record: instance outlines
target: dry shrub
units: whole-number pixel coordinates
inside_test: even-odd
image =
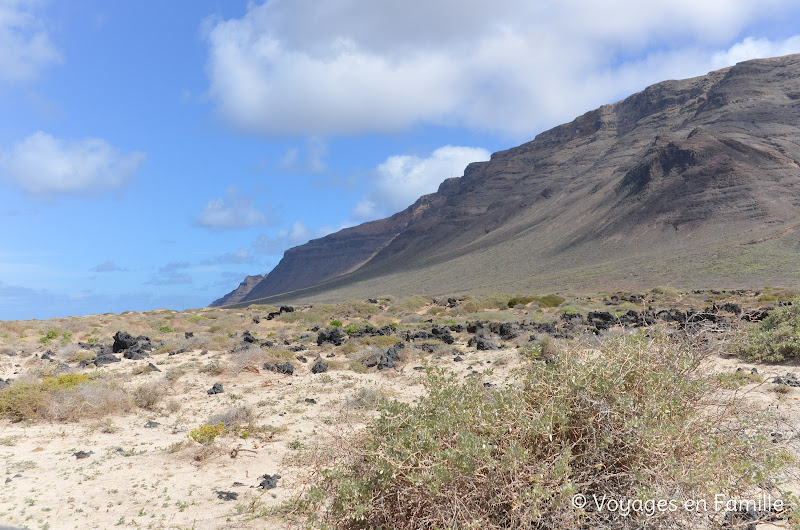
[[[239,406],[230,409],[222,413],[213,416],[205,423],[212,425],[222,424],[226,430],[241,426],[250,425],[254,419],[254,415],[252,411],[249,407]]]
[[[168,381],[157,381],[137,387],[133,394],[134,401],[138,407],[148,410],[154,410],[156,406],[163,398],[166,394],[169,387]]]
[[[345,464],[319,471],[317,484],[294,507],[304,510],[310,521],[336,528],[676,528],[715,527],[723,522],[725,511],[704,513],[705,520],[690,511],[623,512],[597,509],[592,499],[635,500],[673,500],[705,499],[711,507],[718,492],[742,499],[765,494],[789,456],[769,439],[770,428],[762,416],[746,416],[735,406],[738,393],[724,398],[715,379],[699,370],[700,349],[662,334],[648,332],[611,341],[599,352],[558,352],[550,362],[533,361],[520,373],[521,383],[488,388],[477,378],[462,379],[433,369],[427,372],[428,393],[414,406],[391,401],[379,404],[380,415],[369,427],[366,435],[341,446],[346,455]],[[586,509],[573,506],[571,501],[579,493],[589,500]]]
[[[46,416],[51,419],[62,421],[77,421],[84,418],[95,418],[117,413],[129,411],[134,403],[131,397],[121,388],[112,384],[90,384],[81,385],[54,393],[49,401]]]
[[[231,354],[230,360],[226,368],[229,373],[234,374],[238,374],[247,369],[260,369],[265,362],[271,357],[268,352],[258,347],[251,347],[244,350],[235,352]]]
[[[8,417],[13,421],[20,421],[25,419],[45,417],[54,395],[60,392],[72,389],[89,383],[91,377],[87,374],[70,373],[58,375],[51,363],[42,367],[40,378],[30,374],[14,382],[9,386],[0,391],[0,415]]]
[[[214,359],[199,369],[199,373],[204,373],[212,375],[220,375],[225,372],[226,368],[226,364],[218,359]]]
[[[88,361],[93,359],[97,356],[97,352],[94,350],[82,348],[76,344],[70,344],[58,350],[57,355],[64,358],[67,362],[71,362],[75,363],[83,361]]]

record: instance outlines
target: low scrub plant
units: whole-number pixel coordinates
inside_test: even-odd
[[[513,308],[518,305],[526,305],[530,303],[535,300],[535,297],[524,296],[522,295],[518,295],[509,299],[508,304],[507,304],[509,308]]]
[[[770,315],[748,332],[742,340],[734,342],[732,346],[733,353],[750,360],[770,362],[780,362],[786,360],[794,360],[800,358],[800,300],[797,300],[793,305],[780,307],[774,310]]]
[[[547,362],[531,360],[514,384],[486,388],[479,378],[462,379],[434,369],[427,370],[427,393],[413,406],[392,401],[378,401],[379,414],[365,434],[347,448],[345,461],[335,467],[319,470],[317,483],[293,506],[308,515],[309,523],[335,528],[695,528],[696,513],[684,511],[623,512],[599,508],[597,499],[629,500],[674,499],[679,503],[691,499],[705,499],[711,506],[718,492],[734,496],[766,489],[790,457],[770,441],[769,428],[749,417],[746,422],[719,387],[718,380],[699,369],[699,348],[652,331],[610,341],[600,352],[562,352]],[[724,512],[711,516],[711,526],[723,523]]]
[[[0,415],[17,422],[26,419],[48,418],[59,420],[74,421],[87,417],[98,417],[129,409],[131,404],[131,399],[123,389],[113,385],[93,382],[89,374],[69,373],[51,377],[45,377],[40,380],[21,380],[0,391]]]
[[[220,421],[217,425],[203,424],[196,428],[189,431],[187,436],[194,441],[203,445],[212,445],[216,438],[224,432],[224,424]]]
[[[554,294],[549,294],[536,298],[535,300],[538,304],[540,306],[544,308],[554,308],[559,306],[564,303],[566,299],[558,295]]]

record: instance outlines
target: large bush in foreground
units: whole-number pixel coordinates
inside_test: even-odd
[[[715,493],[734,495],[756,494],[759,487],[766,487],[788,457],[772,443],[751,415],[745,423],[711,378],[701,373],[698,349],[661,334],[642,334],[608,343],[601,352],[560,353],[546,363],[534,359],[516,383],[487,389],[477,377],[464,381],[435,370],[428,371],[427,394],[416,406],[387,402],[361,441],[351,448],[343,465],[320,471],[317,484],[300,503],[315,525],[342,528],[630,528],[698,527],[723,520],[724,513],[708,511],[701,518],[684,510],[623,515],[594,507],[594,500],[707,499],[712,507]],[[587,507],[575,507],[571,501],[577,493],[585,496]]]

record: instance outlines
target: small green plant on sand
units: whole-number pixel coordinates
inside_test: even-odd
[[[213,443],[216,438],[224,432],[224,424],[220,421],[217,425],[203,424],[196,428],[188,432],[188,437],[198,443],[205,445],[209,445]]]

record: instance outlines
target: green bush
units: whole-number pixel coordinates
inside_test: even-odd
[[[519,304],[526,305],[530,303],[536,298],[527,296],[517,295],[508,300],[508,308],[512,308]]]
[[[609,343],[600,354],[559,353],[551,363],[531,361],[520,383],[486,389],[479,378],[460,379],[443,371],[427,370],[427,394],[414,406],[388,401],[378,404],[379,416],[338,467],[321,470],[319,482],[295,505],[306,511],[311,523],[337,528],[589,528],[692,527],[694,513],[664,511],[651,514],[575,508],[571,502],[574,495],[612,499],[706,499],[710,506],[718,492],[734,495],[751,494],[770,482],[789,457],[770,442],[768,425],[736,417],[737,407],[721,407],[711,422],[706,419],[705,400],[717,395],[718,381],[701,373],[695,349],[662,335],[641,333]]]
[[[733,345],[733,353],[754,361],[779,362],[789,359],[800,359],[800,300],[796,300],[794,304],[777,308],[773,312],[746,335],[744,340]]]
[[[190,322],[196,323],[197,322],[211,320],[207,317],[202,315],[196,315],[191,317],[187,318],[187,321]]]
[[[170,327],[168,326],[160,326],[158,330],[159,332],[168,333],[175,331]]]
[[[342,327],[343,323],[339,320],[333,320],[330,322],[330,326],[335,327]]]
[[[216,426],[209,424],[203,424],[189,432],[187,436],[194,441],[203,445],[209,445],[213,443],[217,436],[221,435],[224,431],[224,424],[220,422]]]
[[[536,298],[536,302],[542,307],[547,308],[554,308],[559,306],[564,303],[566,299],[562,297],[555,294],[549,294]]]
[[[39,342],[43,344],[48,344],[49,342],[57,337],[57,333],[53,330],[49,331],[45,334],[39,339]]]

